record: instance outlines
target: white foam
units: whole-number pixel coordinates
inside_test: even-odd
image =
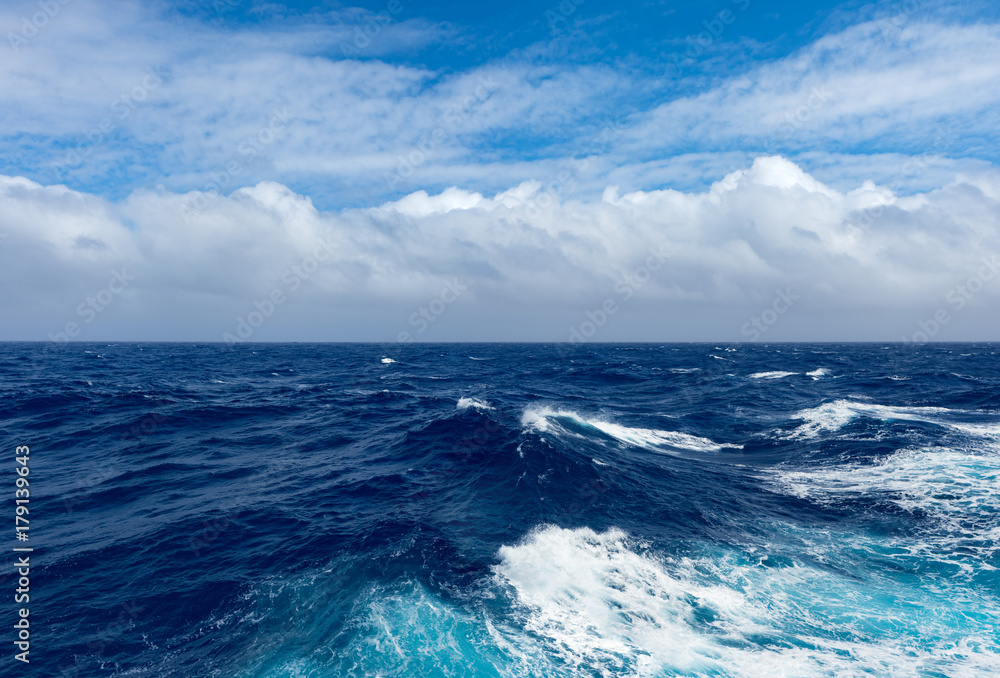
[[[691,606],[686,597],[691,593],[660,564],[629,549],[625,533],[614,528],[600,535],[587,528],[572,530],[549,526],[531,534],[521,545],[501,547],[495,571],[502,581],[515,589],[519,601],[529,609],[524,625],[529,632],[549,641],[552,649],[574,672],[596,672],[587,675],[631,675],[639,661],[651,668],[668,664],[690,670],[704,666],[709,652],[704,638],[684,620]],[[693,592],[713,607],[728,610],[738,609],[744,601],[738,593],[721,587],[706,587]],[[633,669],[625,674],[622,669]]]
[[[767,526],[801,549],[803,557],[764,564],[769,551],[691,544],[675,557],[659,555],[618,528],[602,532],[542,525],[516,544],[501,547],[490,578],[446,591],[406,579],[347,588],[335,569],[259,582],[222,618],[211,617],[197,633],[209,633],[222,627],[280,621],[239,659],[243,670],[230,675],[300,678],[323,676],[502,676],[506,678],[659,678],[665,676],[787,677],[808,678],[891,676],[902,678],[937,675],[959,678],[1000,675],[1000,650],[995,630],[1000,604],[989,587],[978,591],[918,576],[893,580],[893,573],[860,570],[855,549],[867,542],[855,532],[778,524]],[[302,638],[337,639],[303,646]]]
[[[711,675],[747,677],[766,676],[993,675],[1000,669],[1000,655],[988,616],[997,610],[996,600],[973,600],[953,606],[945,593],[890,581],[864,581],[823,568],[789,562],[783,567],[761,566],[760,560],[732,550],[674,559],[658,558],[617,528],[600,534],[587,528],[572,530],[549,526],[536,530],[518,545],[501,547],[494,571],[500,584],[510,586],[524,608],[522,625],[566,671],[554,675],[623,676]],[[836,551],[845,540],[835,532],[801,535],[821,543],[825,553],[839,565],[847,553]],[[978,621],[963,622],[971,611]],[[951,607],[927,615],[936,606]],[[900,608],[899,598],[910,603]]]
[[[822,432],[839,430],[857,416],[857,411],[851,406],[855,404],[848,401],[839,400],[834,402],[824,404],[817,407],[799,411],[792,415],[793,419],[803,420],[805,422],[785,437],[794,438],[815,438]]]
[[[710,439],[674,431],[628,427],[595,418],[586,418],[573,411],[557,410],[547,407],[528,407],[522,415],[521,422],[523,426],[538,432],[554,431],[554,427],[558,427],[560,433],[570,433],[564,426],[560,425],[560,421],[572,424],[578,427],[595,429],[623,443],[660,451],[660,446],[669,446],[702,452],[716,452],[725,447],[740,449],[742,445],[722,444],[716,443]]]
[[[894,505],[905,511],[929,519],[922,527],[921,540],[901,545],[911,554],[955,563],[961,569],[969,572],[975,564],[967,558],[951,559],[957,548],[986,559],[1000,551],[1000,469],[1000,455],[941,447],[907,448],[876,464],[843,464],[806,470],[774,470],[773,484],[784,493],[822,503],[833,504],[860,498]]]
[[[769,372],[762,372],[751,374],[749,378],[758,379],[777,379],[798,374],[794,372],[780,371],[771,371]]]
[[[473,398],[461,397],[457,403],[457,409],[462,410],[470,408],[486,411],[495,409],[492,406],[485,402]]]
[[[786,436],[788,438],[816,438],[820,433],[838,430],[856,418],[865,417],[886,421],[891,420],[916,421],[933,424],[972,435],[987,437],[1000,437],[1000,424],[982,424],[950,421],[948,417],[974,414],[964,410],[922,406],[890,406],[846,400],[837,400],[817,407],[802,410],[792,415],[793,419],[803,420],[805,422]]]
[[[978,436],[986,438],[1000,438],[1000,424],[979,424],[949,423],[950,427],[974,436]]]
[[[521,419],[521,423],[523,427],[539,432],[545,432],[549,430],[549,420],[546,416],[554,412],[547,408],[533,408],[529,407],[524,410]]]
[[[387,357],[383,357],[381,360],[382,365],[383,364],[389,364],[397,362],[391,358]]]
[[[1000,495],[994,491],[1000,481],[1000,457],[992,454],[978,454],[942,447],[904,449],[876,465],[839,465],[802,471],[777,470],[781,484],[794,496],[821,500],[849,496],[885,494],[891,502],[907,510],[921,509],[933,513],[959,515],[973,513],[1000,513]]]
[[[830,371],[825,368],[817,368],[817,369],[806,373],[806,375],[811,377],[815,380],[819,379],[830,374]]]

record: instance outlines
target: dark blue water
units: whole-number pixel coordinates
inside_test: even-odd
[[[16,445],[31,446],[31,674],[46,676],[977,676],[1000,675],[1000,455],[1000,345],[352,345],[0,344],[1,432],[11,459]],[[14,461],[1,482],[13,497]],[[12,621],[17,607],[5,596],[4,619]],[[13,594],[11,567],[0,584]],[[20,669],[7,655],[3,674]]]

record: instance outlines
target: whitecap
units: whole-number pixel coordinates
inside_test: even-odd
[[[671,557],[615,527],[606,531],[540,526],[516,543],[500,546],[489,577],[465,587],[442,587],[409,579],[346,588],[334,568],[255,584],[222,619],[210,618],[211,626],[277,621],[274,632],[240,658],[245,674],[291,678],[309,676],[446,676],[485,675],[515,677],[574,678],[578,676],[646,678],[687,675],[753,678],[760,676],[902,676],[943,675],[966,678],[1000,674],[1000,653],[994,627],[1000,605],[990,590],[956,596],[956,587],[944,579],[930,584],[906,575],[894,580],[891,571],[858,578],[857,550],[876,548],[877,539],[849,531],[777,524],[772,528],[802,551],[801,559],[758,547],[735,548],[712,544],[690,544]],[[318,630],[330,638],[343,627],[351,630],[334,645],[303,649],[301,639]]]
[[[494,408],[486,402],[475,399],[466,397],[461,397],[457,402],[456,408],[460,410],[465,410],[471,407],[472,408],[482,410],[493,410]]]
[[[773,469],[772,485],[783,493],[823,504],[833,505],[862,498],[875,502],[889,504],[923,519],[916,536],[908,541],[896,539],[892,545],[902,552],[899,557],[915,557],[950,563],[960,570],[971,573],[980,565],[967,555],[986,560],[1000,553],[1000,495],[995,491],[1000,482],[1000,457],[994,454],[943,447],[906,448],[875,464],[844,464],[805,470]],[[992,569],[989,565],[982,563],[983,568]]]
[[[791,417],[806,422],[783,437],[795,439],[802,438],[814,438],[825,432],[837,431],[858,417],[886,420],[916,421],[933,424],[972,435],[987,437],[1000,437],[1000,424],[958,422],[947,419],[951,417],[973,414],[965,410],[926,406],[890,406],[846,400],[836,400],[819,406],[798,411]]]
[[[949,515],[957,518],[979,514],[1000,516],[1000,495],[994,490],[1000,482],[1000,458],[992,454],[977,454],[945,447],[907,448],[876,464],[844,464],[801,471],[776,469],[778,485],[789,495],[821,501],[839,500],[848,497],[885,495],[886,500],[909,512],[918,510],[935,515]]]
[[[771,371],[767,372],[760,372],[749,375],[751,379],[777,379],[795,375],[795,372],[779,371]]]
[[[769,555],[705,546],[684,557],[664,558],[616,527],[603,532],[547,526],[536,529],[516,545],[500,547],[494,573],[499,585],[510,587],[523,609],[521,625],[564,670],[553,675],[634,676],[689,675],[762,676],[959,675],[996,675],[1000,659],[989,616],[999,608],[995,599],[953,602],[947,592],[883,578],[867,581],[836,573],[854,562],[852,548],[869,544],[866,538],[830,531],[789,528],[793,540],[818,545],[824,566],[810,566],[811,558],[784,558],[782,565],[765,565]],[[911,604],[899,607],[900,598]]]
[[[720,444],[706,438],[679,432],[654,429],[628,427],[596,418],[588,418],[568,410],[557,410],[547,407],[528,407],[522,415],[521,422],[524,427],[539,432],[545,432],[557,428],[559,433],[578,435],[566,428],[563,424],[585,430],[589,429],[598,431],[622,443],[659,451],[661,446],[668,446],[702,452],[716,452],[725,447],[741,449],[742,445]]]
[[[389,364],[397,362],[391,358],[387,357],[383,357],[381,360],[382,365],[383,364]]]

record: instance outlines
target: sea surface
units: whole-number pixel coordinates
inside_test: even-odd
[[[16,445],[30,445],[30,541],[16,542],[11,500],[9,546],[31,546],[31,670],[13,661],[13,553],[0,578],[7,629],[1,675],[266,678],[379,676],[428,677],[804,676],[985,677],[1000,673],[1000,344],[618,344],[7,344],[0,344],[0,428],[8,456],[0,486],[13,498]]]

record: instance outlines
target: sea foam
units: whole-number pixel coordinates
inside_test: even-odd
[[[461,397],[457,402],[456,407],[460,410],[465,410],[471,408],[482,410],[492,410],[495,408],[488,403],[477,399],[466,397]]]
[[[837,431],[855,419],[863,417],[885,421],[914,421],[932,424],[973,435],[994,438],[1000,437],[1000,423],[975,423],[954,421],[955,418],[979,414],[965,410],[923,406],[891,406],[840,399],[812,408],[803,409],[793,414],[791,418],[805,422],[784,437],[794,439],[806,439],[815,438],[825,432]]]
[[[795,372],[781,371],[771,371],[767,372],[760,372],[749,375],[751,379],[778,379],[795,375]]]
[[[557,410],[547,407],[529,407],[524,412],[521,419],[522,425],[531,430],[542,432],[560,432],[581,435],[575,431],[597,431],[624,444],[656,450],[667,446],[702,452],[716,452],[726,447],[740,449],[740,445],[717,443],[709,439],[680,432],[641,428],[628,427],[593,417],[585,417],[575,412],[567,410]]]

